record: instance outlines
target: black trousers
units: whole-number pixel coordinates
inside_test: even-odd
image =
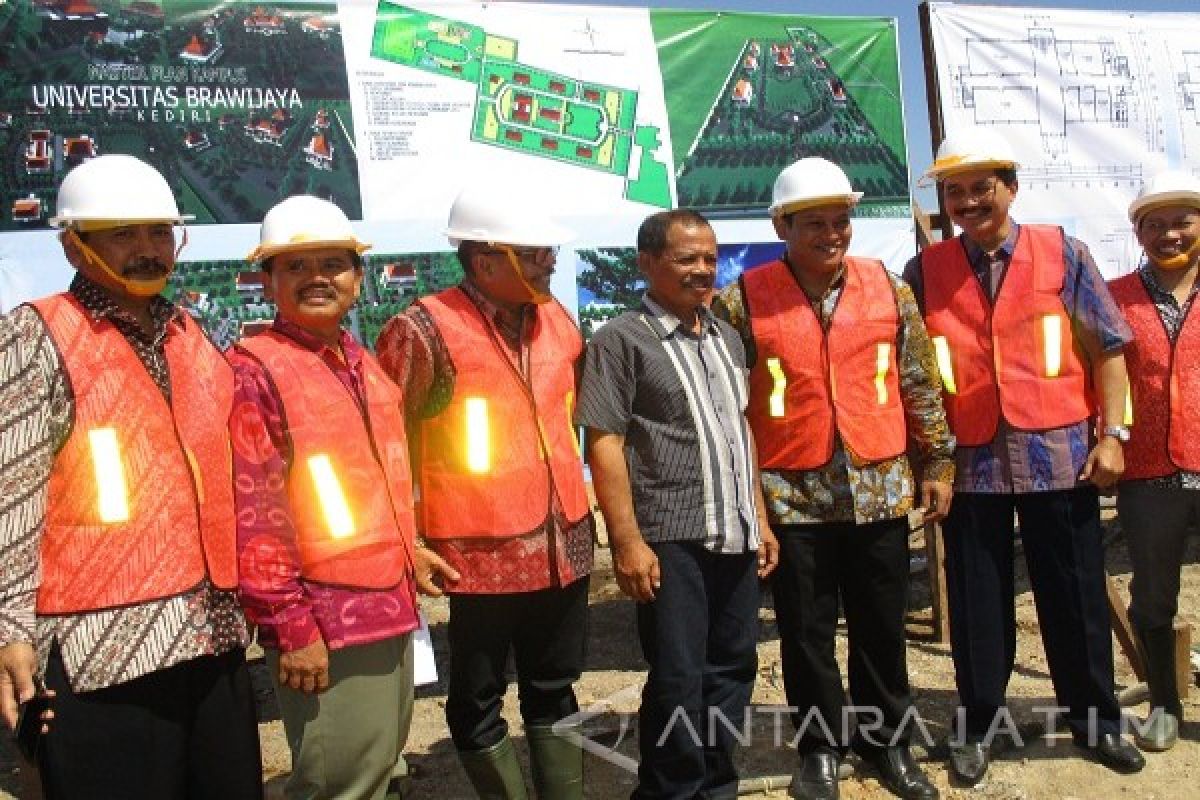
[[[502,702],[508,683],[506,669],[509,653],[513,652],[517,674],[521,715],[526,725],[549,725],[578,711],[573,686],[583,670],[587,636],[588,576],[565,587],[519,593],[492,595],[451,595],[448,631],[451,659],[446,718],[455,747],[461,751],[481,750],[498,743],[507,733],[507,724],[501,716]]]
[[[1119,732],[1119,709],[1114,694],[1112,636],[1105,586],[1104,557],[1097,490],[1085,487],[1076,489],[1019,494],[956,493],[944,529],[951,642],[960,702],[964,708],[967,737],[983,737],[1005,701],[1006,688],[1015,661],[1016,643],[1014,595],[1014,508],[1020,523],[1023,547],[1044,647],[1058,705],[1067,708],[1066,720],[1073,733],[1081,736],[1089,734],[1089,711],[1096,717],[1098,734]]]
[[[859,722],[855,748],[865,752],[891,744],[907,744],[910,724],[903,721],[912,704],[906,664],[905,618],[909,584],[908,520],[901,518],[862,525],[846,522],[774,527],[780,542],[780,563],[771,580],[780,637],[784,681],[788,704],[797,709],[792,718],[800,734],[797,744],[800,755],[823,749],[844,753],[855,733],[855,715]],[[840,599],[844,608],[849,642],[848,680],[855,714],[851,714],[834,651]]]
[[[52,702],[55,716],[49,733],[43,737],[38,759],[45,800],[261,800],[263,793],[260,750],[254,702],[243,650],[197,658],[111,687],[77,694],[71,690],[56,646],[49,657],[45,685],[58,693]]]
[[[1132,481],[1121,484],[1117,500],[1119,518],[1131,561],[1133,573],[1130,589],[1131,599],[1129,614],[1132,624],[1140,630],[1152,630],[1172,625],[1177,612],[1181,570],[1185,554],[1190,525],[1200,522],[1200,491],[1176,488],[1160,488],[1143,481]]]
[[[734,737],[729,725],[741,732],[749,705],[757,668],[757,614],[761,599],[755,552],[733,555],[711,553],[697,542],[651,543],[660,563],[661,585],[653,602],[637,604],[637,622],[640,641],[649,669],[639,713],[639,784],[632,796],[633,800],[687,800],[737,797],[738,774],[733,760]]]

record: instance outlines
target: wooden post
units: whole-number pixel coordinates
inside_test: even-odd
[[[937,212],[929,212],[925,210],[914,200],[912,204],[915,235],[918,250],[922,250],[939,240],[935,234],[935,230],[940,233],[943,225],[944,214]]]
[[[926,96],[929,118],[933,156],[936,160],[936,151],[945,135],[945,131],[940,99],[940,86],[938,76],[936,58],[932,38],[929,2],[922,2],[918,8],[918,12],[926,82]],[[940,220],[943,239],[948,239],[954,236],[953,224],[947,214],[942,214]],[[938,187],[939,207],[945,207],[941,197],[941,191]]]
[[[1127,615],[1124,600],[1112,578],[1105,572],[1106,591],[1113,631],[1120,647],[1139,681],[1144,682],[1146,678],[1146,670],[1141,651],[1133,634],[1131,624]]]
[[[928,577],[930,588],[933,636],[935,641],[942,643],[949,643],[949,619],[945,577],[945,555],[940,524],[936,523],[925,523],[924,530]]]
[[[1182,701],[1188,697],[1193,682],[1191,660],[1192,626],[1188,623],[1177,618],[1174,624],[1175,663],[1176,667],[1178,695]]]

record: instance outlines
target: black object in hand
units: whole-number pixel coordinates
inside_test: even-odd
[[[46,694],[45,689],[40,680],[35,678],[35,694],[31,699],[20,706],[17,725],[14,734],[17,746],[23,756],[31,762],[35,763],[42,736],[42,728],[44,724],[42,717],[43,713],[50,708],[51,698]]]

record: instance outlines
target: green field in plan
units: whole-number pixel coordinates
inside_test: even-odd
[[[486,61],[480,82],[472,132],[474,140],[626,176],[632,147],[632,127],[636,111],[637,94],[631,91],[578,81],[553,73],[510,62]]]
[[[510,59],[515,56],[516,43],[509,39],[489,35],[479,27],[458,21],[450,20],[386,2],[379,2],[371,52],[372,56],[430,72],[473,82],[478,81],[484,57]]]

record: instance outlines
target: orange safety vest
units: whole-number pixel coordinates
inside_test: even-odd
[[[63,293],[33,303],[56,347],[72,391],[75,407],[70,434],[55,458],[49,477],[46,516],[40,550],[42,576],[35,603],[39,615],[70,614],[137,604],[181,594],[200,585],[206,576],[220,589],[236,587],[235,523],[228,421],[233,401],[233,374],[227,363],[194,321],[184,315],[182,331],[172,324],[164,343],[171,388],[170,404],[120,331],[106,319],[96,320],[71,294]],[[125,513],[106,514],[107,498],[122,500]]]
[[[935,347],[943,345],[949,354],[949,365],[939,359],[949,426],[961,446],[977,446],[990,442],[995,436],[1001,415],[1015,429],[1041,431],[1078,423],[1092,415],[1088,375],[1073,336],[1071,321],[1060,295],[1065,281],[1064,234],[1057,226],[1023,225],[994,303],[990,304],[966,257],[964,245],[957,239],[936,243],[923,250],[921,261],[926,309],[925,320]]]
[[[757,352],[756,362],[750,373],[747,417],[755,436],[761,466],[772,469],[807,470],[826,465],[833,456],[835,428],[855,463],[873,463],[903,454],[906,446],[906,422],[900,396],[896,349],[899,327],[899,314],[894,293],[882,263],[875,260],[846,256],[845,282],[827,332],[785,262],[775,261],[744,272],[742,282]]]
[[[394,588],[410,577],[415,526],[412,485],[401,392],[370,354],[363,352],[362,369],[365,409],[318,354],[286,336],[270,330],[241,340],[237,347],[260,362],[281,400],[291,453],[287,487],[303,577],[314,582],[357,589],[376,590]]]
[[[578,444],[572,421],[575,383],[574,365],[582,352],[582,339],[573,320],[557,301],[537,306],[529,350],[529,385],[522,379],[491,324],[461,289],[455,287],[417,301],[432,316],[455,368],[454,394],[444,412],[421,424],[422,439],[420,472],[422,532],[430,539],[473,538],[505,538],[528,533],[546,521],[551,508],[552,491],[557,493],[568,522],[580,521],[589,511]]]
[[[1158,477],[1172,474],[1178,470],[1200,471],[1200,423],[1194,407],[1200,399],[1200,325],[1190,308],[1175,342],[1170,341],[1160,315],[1137,272],[1115,279],[1109,285],[1111,293],[1133,330],[1136,338],[1123,349],[1130,378],[1131,405],[1133,412],[1130,441],[1124,446],[1125,468],[1122,480]]]

